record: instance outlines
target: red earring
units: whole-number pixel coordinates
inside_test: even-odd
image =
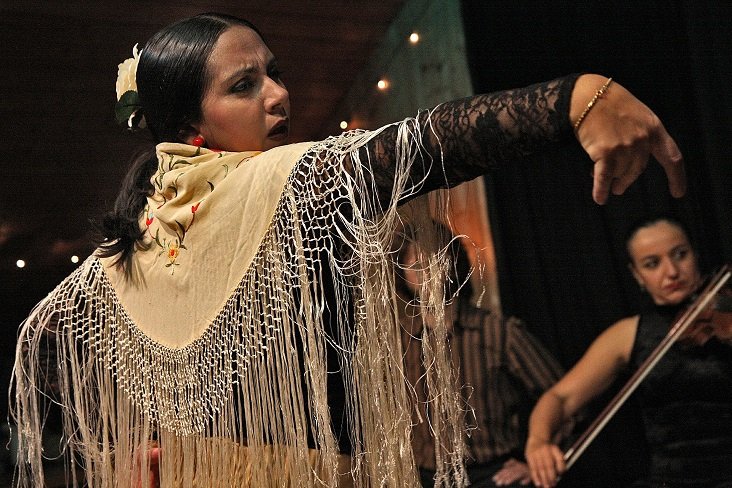
[[[204,138],[200,135],[196,135],[192,140],[192,145],[199,147],[203,146],[205,142]]]

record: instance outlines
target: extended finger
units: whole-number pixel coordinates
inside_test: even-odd
[[[541,487],[553,487],[555,484],[556,474],[552,466],[547,466],[541,473],[540,477],[541,479]]]
[[[629,155],[628,157],[632,158],[630,163],[623,174],[617,175],[612,181],[611,186],[611,190],[614,195],[622,195],[627,189],[644,171],[648,162],[648,150],[645,151],[641,151],[640,154],[633,157]]]
[[[529,467],[529,474],[531,478],[532,482],[535,486],[541,486],[541,480],[539,475],[538,462],[535,458],[530,458],[529,459],[527,455],[527,459]]]
[[[555,449],[552,453],[554,459],[555,475],[557,477],[563,474],[566,470],[566,465],[563,453],[559,449]]]
[[[661,124],[658,134],[652,141],[651,152],[655,158],[664,169],[667,176],[669,188],[671,195],[677,198],[683,196],[686,192],[686,178],[684,168],[684,161],[680,150],[675,142]]]
[[[554,485],[554,481],[556,478],[556,474],[553,463],[553,459],[550,456],[545,459],[542,459],[541,465],[538,470],[539,486],[545,487],[549,487]]]
[[[592,195],[595,202],[601,205],[606,203],[613,178],[612,164],[607,160],[603,159],[595,162],[593,170],[593,188]]]

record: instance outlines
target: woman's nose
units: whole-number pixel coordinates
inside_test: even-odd
[[[665,268],[666,268],[666,272],[669,276],[674,277],[678,276],[679,272],[679,268],[677,264],[672,260],[667,260]]]
[[[265,106],[266,110],[271,113],[281,110],[286,113],[282,115],[288,115],[285,108],[287,103],[289,100],[289,91],[279,82],[271,78],[267,77],[266,81]]]

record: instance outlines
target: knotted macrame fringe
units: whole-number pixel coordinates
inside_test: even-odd
[[[414,119],[400,124],[392,198],[385,208],[375,195],[370,171],[372,154],[362,148],[377,132],[354,132],[316,144],[295,167],[272,222],[242,280],[203,334],[185,347],[173,349],[158,344],[141,332],[124,310],[100,260],[92,255],[36,308],[21,327],[14,370],[13,417],[18,429],[19,459],[16,481],[19,486],[44,486],[41,440],[48,412],[53,405],[60,405],[64,431],[63,439],[71,486],[112,487],[146,486],[152,447],[159,447],[161,487],[225,487],[381,486],[398,487],[419,485],[410,442],[415,395],[405,378],[394,279],[394,232],[404,224],[396,203],[420,188],[409,178],[412,164],[442,164],[429,158],[420,141],[427,136]],[[423,348],[429,389],[429,420],[438,448],[436,486],[463,486],[465,482],[461,401],[450,366],[445,323],[424,332]],[[425,260],[431,278],[424,285],[424,312],[444,318],[445,259],[438,239],[432,239],[427,204],[411,205],[411,222],[431,252]],[[337,348],[345,386],[345,404],[353,451],[350,460],[340,455],[328,404],[326,348]],[[304,192],[302,171],[332,173],[327,186],[344,194],[351,205],[343,215],[334,207],[324,217],[316,200],[330,198],[320,187]],[[321,281],[324,271],[333,276],[333,289],[326,289]],[[335,332],[324,320],[327,311],[336,320]],[[324,237],[339,232],[338,244]]]

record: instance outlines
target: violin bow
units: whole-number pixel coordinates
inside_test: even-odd
[[[563,455],[568,470],[572,466],[615,414],[670,348],[683,334],[717,293],[726,283],[732,274],[729,265],[725,264],[713,277],[702,292],[676,321],[670,330],[661,342],[641,364],[637,370],[592,423]]]

